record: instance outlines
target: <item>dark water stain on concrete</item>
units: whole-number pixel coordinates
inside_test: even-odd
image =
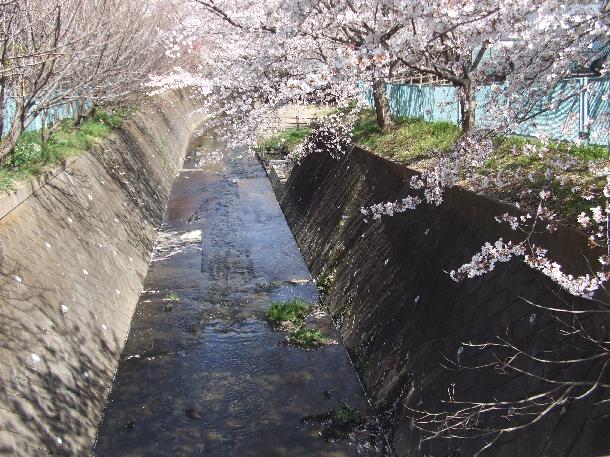
[[[300,297],[312,303],[319,301],[317,291],[260,164],[254,158],[240,151],[216,151],[212,141],[189,155],[173,189],[158,242],[122,357],[94,452],[96,456],[274,456],[324,456],[329,457],[386,455],[377,432],[363,420],[339,439],[322,439],[320,427],[302,418],[321,417],[347,405],[370,419],[370,408],[342,344],[332,344],[311,352],[281,344],[287,334],[273,330],[264,317],[271,301]],[[307,319],[339,339],[326,314]]]

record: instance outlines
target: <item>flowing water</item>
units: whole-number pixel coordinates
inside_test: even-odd
[[[270,302],[300,297],[311,303],[318,303],[318,293],[259,162],[240,150],[223,150],[210,139],[190,153],[174,185],[157,245],[123,353],[94,451],[96,457],[141,456],[322,456],[327,457],[388,455],[382,434],[376,427],[365,396],[342,344],[329,344],[317,350],[306,350],[283,344],[287,333],[275,330],[265,319]],[[323,311],[307,318],[307,324],[325,331],[332,339],[339,340],[329,317]]]

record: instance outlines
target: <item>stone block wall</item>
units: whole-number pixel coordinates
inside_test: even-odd
[[[0,455],[15,456],[66,455],[73,456],[89,454],[147,269],[155,238],[174,178],[182,163],[194,130],[203,120],[197,99],[186,92],[173,92],[162,95],[140,110],[120,128],[83,155],[38,182],[33,182],[14,193],[0,197]]]
[[[515,260],[498,266],[492,274],[458,284],[452,281],[447,272],[467,262],[484,242],[513,238],[516,234],[493,220],[495,216],[514,210],[502,203],[458,189],[449,190],[441,207],[424,205],[416,210],[375,221],[366,221],[359,209],[376,203],[394,201],[410,194],[409,179],[414,172],[356,148],[340,160],[334,160],[326,154],[312,154],[293,169],[285,186],[275,186],[285,215],[314,276],[326,293],[326,301],[363,381],[380,413],[389,433],[398,456],[471,456],[491,438],[464,440],[436,439],[426,441],[410,421],[410,408],[436,411],[451,394],[460,400],[516,399],[525,392],[535,392],[543,386],[535,379],[514,374],[507,376],[492,370],[447,370],[463,350],[462,363],[478,361],[462,348],[464,342],[486,342],[508,334],[512,341],[534,352],[552,349],[559,343],[556,323],[550,316],[527,303],[524,298],[540,305],[557,305],[557,287],[546,278]],[[572,406],[566,403],[564,411],[523,431],[506,434],[486,456],[608,456],[610,449],[608,405],[591,406],[603,398],[603,393]],[[551,255],[571,272],[582,273],[587,266],[582,253],[588,251],[585,237],[576,231],[565,228],[552,237],[538,240],[549,248]],[[608,333],[607,321],[600,321],[599,330]]]

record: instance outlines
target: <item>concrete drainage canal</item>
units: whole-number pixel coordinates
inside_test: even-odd
[[[164,221],[121,359],[94,451],[96,456],[277,456],[391,456],[385,437],[373,415],[361,385],[328,314],[318,306],[318,293],[259,161],[242,151],[223,149],[210,138],[189,154],[172,190]]]

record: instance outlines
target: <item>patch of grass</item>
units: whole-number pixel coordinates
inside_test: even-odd
[[[89,148],[97,141],[107,136],[112,130],[121,126],[123,121],[134,111],[129,108],[118,108],[110,111],[98,109],[93,116],[84,119],[78,127],[74,127],[72,119],[62,120],[56,125],[57,129],[52,133],[46,146],[43,146],[39,131],[28,131],[23,133],[18,140],[14,148],[7,156],[4,164],[0,169],[0,191],[9,191],[14,189],[17,182],[26,180],[51,168],[71,157],[80,155]]]
[[[320,274],[316,279],[316,285],[321,295],[327,295],[335,281],[337,273],[338,267],[340,264],[345,253],[345,245],[341,242],[335,245],[328,257]]]
[[[428,157],[432,151],[441,152],[449,151],[452,145],[459,136],[461,130],[456,126],[447,122],[428,122],[417,118],[403,117],[396,118],[394,128],[382,133],[377,126],[374,110],[366,109],[361,111],[353,130],[353,139],[354,143],[366,149],[397,161],[408,164]]]
[[[355,429],[365,424],[366,420],[362,413],[344,404],[345,405],[329,413],[329,420],[323,428],[320,434],[323,439],[328,442],[333,442],[347,439],[353,433]]]
[[[326,295],[332,286],[334,282],[336,276],[337,268],[333,266],[333,268],[324,269],[320,275],[316,280],[316,286],[318,290],[322,295]]]
[[[311,308],[311,306],[301,299],[297,298],[287,301],[278,301],[272,303],[268,310],[267,316],[268,320],[279,323],[282,322],[290,322],[297,325],[301,324]]]
[[[500,177],[501,186],[491,179],[489,189],[473,189],[481,190],[505,201],[518,201],[526,207],[535,208],[538,203],[538,191],[544,188],[551,191],[553,198],[548,203],[549,207],[561,216],[564,222],[573,224],[578,214],[594,206],[604,206],[604,199],[601,191],[605,184],[605,179],[592,171],[597,165],[602,166],[607,159],[607,147],[590,144],[579,145],[567,142],[551,142],[543,154],[531,153],[531,146],[539,147],[543,144],[537,139],[511,136],[494,138],[494,152],[478,173],[491,178]],[[552,176],[545,175],[549,168],[553,170]],[[582,195],[591,195],[590,199],[584,199]],[[527,193],[528,188],[535,191]]]
[[[352,408],[347,405],[343,405],[343,406],[333,411],[333,415],[335,420],[341,423],[353,422],[360,420],[361,416],[358,411]]]
[[[180,297],[176,292],[172,292],[166,296],[165,300],[171,301],[175,302],[180,301],[181,298]]]
[[[121,106],[109,111],[103,110],[97,110],[94,116],[96,120],[109,126],[115,129],[121,127],[124,121],[137,111],[137,108],[133,107],[125,106]]]
[[[349,220],[349,215],[347,209],[342,210],[342,214],[338,224],[339,227],[344,227],[347,220],[348,218]]]
[[[266,157],[273,159],[277,158],[281,159],[287,155],[297,146],[304,141],[309,134],[311,130],[308,126],[302,128],[285,130],[278,133],[261,141],[258,146],[258,151]]]
[[[365,372],[369,365],[369,360],[368,347],[366,344],[362,344],[352,351],[351,355],[356,371],[360,374]]]
[[[511,203],[518,202],[523,207],[534,211],[539,202],[539,190],[549,189],[554,197],[547,203],[563,222],[574,225],[578,214],[595,206],[604,206],[603,188],[605,184],[604,178],[594,170],[602,168],[608,157],[607,147],[590,144],[577,144],[563,141],[550,143],[543,154],[532,153],[533,147],[543,145],[537,138],[514,136],[498,136],[493,139],[493,151],[486,163],[464,178],[461,185],[476,192],[489,195]],[[449,151],[453,143],[459,138],[460,130],[458,126],[444,122],[429,122],[419,119],[400,117],[395,120],[395,126],[383,133],[377,128],[374,110],[366,109],[361,111],[354,126],[353,135],[354,143],[381,156],[418,168],[417,163]],[[551,177],[546,173],[549,168],[554,169]]]
[[[286,340],[287,344],[299,347],[303,349],[316,349],[324,345],[328,335],[321,331],[303,327],[302,327],[297,330],[289,334]]]

